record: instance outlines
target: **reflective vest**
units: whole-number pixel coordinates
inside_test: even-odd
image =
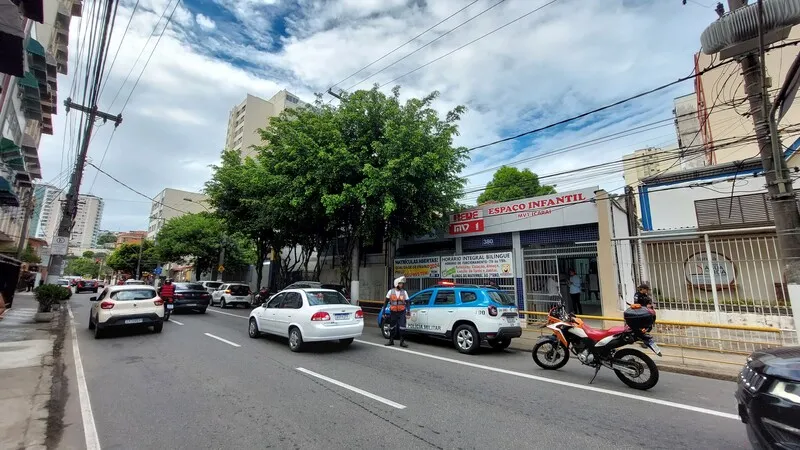
[[[393,290],[389,297],[389,303],[390,311],[396,312],[400,312],[406,310],[406,302],[407,298],[404,292],[401,291],[398,295],[398,292]]]

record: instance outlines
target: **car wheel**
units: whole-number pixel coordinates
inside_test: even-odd
[[[91,292],[96,293],[98,293],[98,291],[99,290],[95,289]]]
[[[300,331],[297,327],[292,327],[289,331],[289,347],[291,351],[296,352],[300,352],[303,347],[303,342],[302,335]]]
[[[100,327],[96,322],[94,330],[94,337],[95,339],[99,339],[103,337],[103,331]]]
[[[467,354],[473,354],[477,352],[480,347],[480,336],[475,328],[472,325],[464,324],[456,328],[455,332],[453,335],[453,341],[456,348],[459,352]]]
[[[220,307],[224,309],[228,307],[227,306],[226,302],[224,298],[221,299]]]
[[[339,340],[339,344],[343,347],[348,347],[354,342],[354,338],[349,338],[345,339],[341,339]]]
[[[91,313],[90,312],[88,323],[88,328],[89,330],[93,330],[95,329],[95,325],[92,319]]]
[[[201,314],[205,314],[207,309],[208,308],[203,308],[199,310],[200,315]]]
[[[512,340],[508,339],[499,339],[497,340],[493,340],[489,341],[489,344],[493,349],[498,350],[503,350],[509,347]]]
[[[250,318],[248,330],[249,337],[254,339],[260,337],[261,334],[258,328],[257,322],[255,318]]]
[[[157,333],[161,333],[163,329],[163,321],[156,323],[153,327],[154,332]]]

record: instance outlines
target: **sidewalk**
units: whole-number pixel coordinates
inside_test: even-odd
[[[56,363],[60,364],[60,346],[63,342],[63,327],[65,310],[57,311],[51,323],[35,323],[34,318],[38,305],[31,293],[20,292],[15,295],[13,307],[6,310],[0,323],[0,379],[3,387],[0,391],[0,448],[17,449],[47,449],[48,438],[57,437],[52,435],[58,432],[53,425],[50,411],[54,406],[51,401],[54,374],[57,369]]]

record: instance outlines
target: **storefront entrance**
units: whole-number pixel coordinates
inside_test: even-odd
[[[583,313],[589,315],[597,315],[601,313],[599,278],[597,274],[597,248],[596,243],[554,245],[542,246],[531,246],[524,249],[524,279],[526,295],[525,302],[525,309],[531,311],[547,312],[556,303],[561,301],[572,311],[569,292],[569,270],[574,269],[580,279],[581,285],[581,304],[583,308]]]

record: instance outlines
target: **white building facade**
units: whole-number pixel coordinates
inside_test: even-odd
[[[92,195],[79,195],[77,211],[74,221],[69,246],[82,249],[88,249],[97,247],[97,240],[100,230],[104,205],[103,199]]]
[[[156,195],[151,207],[147,237],[148,240],[154,240],[161,229],[166,222],[173,218],[181,216],[187,213],[200,213],[211,209],[206,195],[199,193],[169,188],[166,188]]]
[[[297,96],[285,90],[281,90],[268,100],[248,94],[244,101],[232,109],[229,118],[226,137],[226,149],[241,151],[243,157],[253,155],[252,146],[263,145],[258,130],[268,127],[270,118],[279,116],[284,110],[305,105]]]

